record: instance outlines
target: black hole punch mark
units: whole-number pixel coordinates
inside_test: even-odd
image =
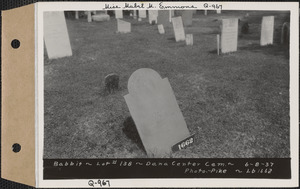
[[[16,49],[20,47],[20,41],[16,39],[14,39],[13,41],[12,39],[11,46],[15,49]]]
[[[12,145],[12,151],[16,153],[18,153],[21,149],[21,145],[17,143],[16,143]]]

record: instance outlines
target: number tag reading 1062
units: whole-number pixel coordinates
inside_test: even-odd
[[[186,148],[195,142],[194,135],[196,134],[194,134],[185,139],[179,142],[172,147],[172,150],[173,152],[181,150]]]

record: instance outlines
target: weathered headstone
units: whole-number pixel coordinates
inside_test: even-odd
[[[92,15],[92,20],[95,21],[109,21],[110,20],[110,16],[107,14],[95,14],[97,15]]]
[[[159,26],[158,24],[158,30],[160,34],[164,34],[165,32],[164,27],[161,23]]]
[[[169,20],[169,11],[167,10],[158,10],[157,24],[159,24],[157,25],[161,24],[165,27],[163,28],[171,27],[171,24]]]
[[[75,11],[75,19],[79,19],[79,11]]]
[[[206,17],[207,14],[207,10],[204,10],[204,14]]]
[[[139,18],[147,18],[146,14],[146,10],[139,10]]]
[[[281,44],[286,45],[290,44],[289,43],[290,30],[290,26],[288,22],[285,22],[282,27],[281,34]]]
[[[110,93],[111,93],[118,89],[119,87],[119,76],[117,74],[113,73],[108,75],[105,78],[105,90]]]
[[[216,11],[217,14],[221,14],[221,10],[219,9],[217,10]]]
[[[184,26],[192,26],[193,12],[193,10],[183,10],[182,14],[182,18]]]
[[[121,10],[115,10],[115,17],[116,19],[120,19],[123,18],[123,11]]]
[[[147,68],[143,68],[134,72],[130,77],[128,83],[128,88],[129,94],[124,96],[125,100],[138,131],[140,137],[147,153],[148,157],[168,157],[170,154],[174,145],[190,136],[186,123],[178,105],[174,94],[170,84],[167,78],[162,79],[156,71]]]
[[[224,53],[232,52],[237,51],[238,32],[238,18],[232,18],[228,19],[224,19],[222,20],[221,39],[221,52]]]
[[[191,45],[192,47],[193,43],[193,34],[187,34],[186,37],[186,45]]]
[[[154,21],[155,25],[157,23],[158,11],[159,10],[150,10],[148,11],[149,17],[149,23],[152,24],[153,24]]]
[[[44,39],[47,52],[49,59],[58,58],[69,56],[72,56],[72,51],[70,43],[69,36],[65,19],[64,12],[60,11],[53,11],[49,12],[44,12]]]
[[[117,20],[117,26],[118,32],[123,33],[130,33],[131,31],[131,23],[118,19]]]
[[[87,11],[87,20],[88,22],[92,22],[92,18],[91,11]]]
[[[133,10],[133,18],[136,19],[137,19],[137,10]]]
[[[181,41],[185,41],[185,34],[183,25],[181,16],[177,17],[173,17],[172,20],[173,27],[174,31],[175,37],[176,42]]]
[[[273,44],[273,40],[274,26],[274,16],[264,16],[262,19],[261,33],[260,44],[262,46],[266,45]]]

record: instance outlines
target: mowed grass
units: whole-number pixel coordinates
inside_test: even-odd
[[[124,134],[122,130],[124,120],[130,115],[129,111],[123,96],[128,94],[127,83],[130,76],[134,71],[140,68],[150,68],[156,70],[163,78],[168,77],[190,133],[195,133],[196,143],[187,149],[171,154],[170,157],[181,158],[203,158],[286,157],[290,156],[289,134],[290,130],[289,111],[289,50],[279,44],[282,24],[289,19],[289,12],[249,12],[249,17],[245,18],[246,11],[224,11],[219,15],[211,11],[206,18],[200,10],[193,18],[193,27],[185,27],[186,34],[192,33],[194,37],[194,46],[186,46],[184,42],[175,42],[172,28],[166,28],[166,34],[162,35],[158,34],[157,26],[149,24],[147,20],[139,21],[128,18],[124,19],[132,23],[132,32],[127,34],[116,33],[117,23],[113,17],[109,22],[95,22],[89,23],[84,19],[76,20],[67,18],[67,25],[73,53],[71,57],[49,60],[45,54],[44,69],[44,124],[44,158],[147,158],[146,153]],[[216,52],[216,35],[219,31],[220,19],[228,17],[238,17],[249,22],[249,34],[245,35],[239,34],[238,52],[218,56]],[[261,19],[263,15],[275,15],[274,45],[259,47]],[[110,73],[117,73],[120,77],[120,89],[113,94],[107,95],[104,91],[104,77]]]

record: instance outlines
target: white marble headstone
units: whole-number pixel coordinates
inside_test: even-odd
[[[193,34],[187,34],[186,37],[186,45],[191,45],[192,47],[193,43]]]
[[[274,16],[264,16],[262,19],[261,33],[260,44],[262,46],[270,44],[273,44],[273,40],[274,26]]]
[[[118,32],[123,33],[130,33],[131,31],[131,23],[118,19],[117,20],[117,26]]]
[[[182,20],[181,16],[177,17],[173,17],[172,20],[173,27],[174,31],[175,37],[176,42],[181,41],[185,41],[185,33]]]
[[[161,23],[159,26],[158,24],[158,30],[160,34],[164,34],[165,32],[164,27]]]
[[[185,121],[177,102],[170,84],[167,78],[162,79],[160,75],[154,70],[147,68],[141,68],[133,73],[130,77],[128,83],[128,88],[129,94],[124,96],[128,108],[137,128],[139,134],[148,156],[151,157],[169,157],[172,146],[186,138],[190,135]]]
[[[59,58],[63,57],[72,56],[72,51],[69,38],[64,12],[60,11],[53,11],[49,12],[44,12],[44,38],[46,49],[49,59]]]
[[[139,10],[139,18],[147,18],[146,11],[147,10]]]
[[[115,10],[115,18],[118,19],[123,18],[123,11],[121,10]]]
[[[238,18],[232,18],[228,19],[223,19],[222,22],[221,41],[221,52],[224,53],[232,52],[237,51],[238,33]]]
[[[154,23],[157,24],[158,10],[150,10],[148,11],[149,17],[149,23],[152,24],[152,22],[156,22]]]

